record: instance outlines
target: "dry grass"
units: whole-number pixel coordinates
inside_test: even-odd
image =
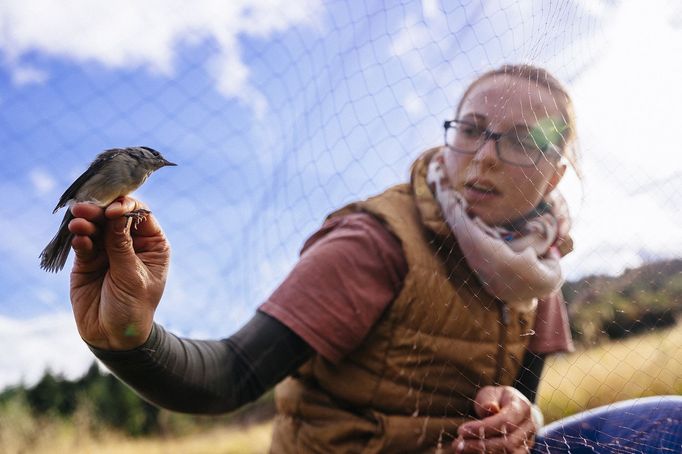
[[[15,440],[5,439],[0,446],[0,453],[5,454],[33,453],[38,454],[175,454],[207,454],[211,453],[232,454],[258,454],[267,452],[270,444],[271,432],[271,423],[264,423],[243,428],[235,427],[206,431],[182,437],[164,438],[155,437],[136,439],[129,438],[110,432],[101,433],[96,437],[86,432],[79,432],[71,425],[50,423],[32,440]]]
[[[612,343],[595,348],[553,358],[548,361],[540,387],[538,401],[548,422],[590,408],[629,398],[661,394],[678,394],[682,392],[682,325],[670,330]],[[234,426],[171,438],[157,438],[133,439],[104,430],[96,435],[87,430],[86,415],[70,424],[53,420],[36,421],[25,408],[18,407],[0,416],[0,454],[34,453],[161,454],[193,454],[228,453],[251,454],[268,452],[271,434],[271,422],[242,428]]]
[[[232,454],[249,454],[266,453],[270,445],[271,433],[271,423],[264,423],[244,428],[233,427],[205,432],[180,438],[166,439],[149,439],[133,440],[129,439],[115,440],[105,444],[98,443],[79,451],[83,453],[112,454],[191,454],[217,453]]]
[[[648,335],[611,343],[592,349],[555,357],[548,360],[539,390],[538,403],[544,412],[547,423],[586,409],[626,399],[653,395],[678,394],[682,391],[682,324],[672,329]]]

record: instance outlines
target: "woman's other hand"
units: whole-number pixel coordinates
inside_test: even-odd
[[[476,414],[482,419],[462,424],[458,429],[458,438],[453,441],[453,448],[456,453],[527,453],[533,445],[535,435],[542,423],[533,418],[532,404],[521,392],[512,387],[506,386],[487,386],[480,389],[476,396],[474,404]]]
[[[124,197],[114,202],[104,209],[88,203],[76,204],[70,209],[75,217],[69,224],[69,230],[76,235],[72,242],[76,257],[72,271],[70,288],[72,306],[80,335],[89,345],[106,350],[130,350],[143,344],[150,334],[155,310],[160,301],[164,288],[170,261],[170,247],[162,230],[153,215],[149,214],[138,223],[125,216],[127,213],[144,208],[140,202],[130,197]]]

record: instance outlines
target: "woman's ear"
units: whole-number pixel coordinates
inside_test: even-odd
[[[566,171],[567,167],[566,162],[562,159],[556,163],[554,171],[549,181],[543,196],[546,196],[554,190],[557,186],[563,177]]]

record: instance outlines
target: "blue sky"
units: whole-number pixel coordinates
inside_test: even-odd
[[[168,286],[156,319],[179,334],[212,337],[228,336],[248,318],[294,264],[301,244],[332,209],[406,179],[410,162],[424,149],[442,141],[441,125],[465,87],[479,72],[506,62],[531,62],[546,67],[566,83],[576,102],[585,182],[568,177],[564,189],[575,217],[576,251],[564,261],[569,279],[596,272],[614,274],[650,259],[682,256],[679,140],[674,126],[682,96],[680,85],[682,42],[682,10],[674,1],[624,2],[589,0],[539,1],[385,2],[253,1],[235,2],[162,2],[8,1],[0,5],[0,130],[1,149],[0,186],[5,201],[0,208],[0,342],[8,353],[0,360],[0,385],[35,380],[46,366],[74,377],[92,361],[71,322],[67,271],[54,275],[39,270],[37,256],[56,230],[62,215],[50,214],[61,193],[102,149],[131,145],[151,145],[180,166],[160,170],[136,194],[150,206],[163,225],[174,249]]]

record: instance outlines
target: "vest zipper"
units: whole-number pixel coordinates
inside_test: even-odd
[[[494,385],[499,385],[502,377],[502,373],[504,366],[504,361],[506,354],[506,345],[507,331],[510,321],[509,308],[502,300],[496,299],[500,313],[500,318],[501,322],[500,326],[498,347],[497,352],[497,366],[494,381]]]

